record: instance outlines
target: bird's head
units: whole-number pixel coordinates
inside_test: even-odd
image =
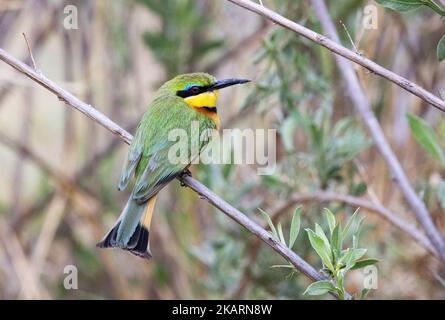
[[[179,75],[164,84],[164,87],[171,93],[183,99],[191,108],[204,108],[209,112],[216,112],[216,106],[218,95],[218,91],[223,88],[238,84],[249,82],[249,80],[241,79],[232,79],[218,80],[212,75],[205,73],[191,73]]]

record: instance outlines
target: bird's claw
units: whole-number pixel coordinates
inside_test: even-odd
[[[186,169],[183,170],[182,175],[184,175],[192,177],[192,174],[190,170],[186,168]]]
[[[184,169],[181,175],[182,176],[188,176],[192,177],[192,174],[189,169]],[[186,184],[182,181],[181,180],[180,184],[182,187],[186,187]]]

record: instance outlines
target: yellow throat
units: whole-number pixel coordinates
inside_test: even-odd
[[[205,115],[214,121],[218,129],[220,121],[219,117],[216,111],[216,107],[218,95],[219,93],[217,89],[213,91],[209,91],[196,95],[185,98],[184,100],[188,105],[190,107]]]

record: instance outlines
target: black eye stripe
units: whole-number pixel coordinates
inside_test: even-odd
[[[210,87],[208,86],[203,87],[201,86],[194,86],[189,89],[185,90],[181,90],[177,91],[176,95],[182,97],[182,98],[186,98],[192,96],[200,94],[209,90]]]

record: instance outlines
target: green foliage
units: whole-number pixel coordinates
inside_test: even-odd
[[[323,265],[322,271],[328,275],[330,280],[326,280],[318,281],[312,284],[306,289],[305,294],[312,295],[321,295],[329,292],[337,294],[342,299],[346,298],[344,283],[346,275],[349,270],[362,268],[366,266],[375,264],[379,261],[376,259],[361,259],[366,253],[368,249],[358,248],[358,242],[361,225],[362,220],[358,219],[357,211],[351,216],[343,230],[340,224],[336,222],[335,216],[329,209],[325,209],[325,215],[329,230],[330,237],[328,238],[322,228],[317,224],[315,224],[315,231],[310,229],[306,229],[311,245],[321,260]],[[352,236],[352,246],[344,249],[343,246],[347,239]]]
[[[297,207],[294,212],[292,220],[290,229],[289,244],[289,248],[292,248],[298,236],[300,228],[301,222],[301,207]]]
[[[434,0],[377,0],[375,1],[387,8],[397,11],[403,12],[421,8],[423,7],[427,7],[431,9],[443,17],[445,17],[445,8],[441,4]],[[445,34],[439,42],[437,46],[437,56],[439,61],[443,61],[445,58]]]
[[[423,6],[425,1],[417,0],[376,0],[376,3],[377,2],[385,7],[396,11],[400,11],[402,12],[417,9]]]
[[[445,181],[442,180],[439,184],[437,192],[438,198],[442,209],[445,209]]]
[[[440,4],[433,0],[375,0],[380,4],[390,9],[397,11],[403,12],[418,9],[424,6],[428,7],[440,15],[445,16],[445,10]]]
[[[370,141],[366,136],[362,128],[358,127],[351,118],[345,117],[333,125],[331,121],[331,113],[326,109],[321,108],[313,114],[304,114],[297,111],[292,112],[290,117],[295,123],[295,127],[294,131],[300,128],[307,138],[308,149],[307,152],[300,152],[300,159],[312,167],[316,169],[319,180],[319,188],[326,189],[330,181],[335,181],[340,182],[344,180],[342,169],[356,156],[370,145]],[[361,186],[361,188],[366,188],[366,186]]]
[[[304,102],[312,98],[316,91],[323,97],[329,97],[329,91],[326,81],[320,77],[316,68],[310,67],[313,53],[308,52],[312,45],[305,42],[285,30],[277,29],[265,40],[261,49],[253,59],[255,64],[265,63],[266,67],[260,79],[256,81],[256,87],[248,97],[244,105],[244,108],[255,105],[261,113],[270,110],[270,102],[269,97],[273,101],[279,100],[281,106],[286,110],[292,110]],[[298,80],[304,86],[301,90],[295,91],[293,87]]]
[[[233,286],[237,284],[238,279],[242,270],[239,266],[239,262],[243,259],[243,255],[242,246],[227,235],[221,235],[216,239],[204,242],[201,246],[191,248],[190,253],[204,265],[208,271],[208,275],[201,285],[205,287],[206,292],[213,293],[217,296],[222,292],[233,290]]]
[[[443,123],[439,123],[438,133],[439,137],[435,132],[431,125],[421,118],[414,115],[408,114],[407,116],[411,131],[416,140],[425,151],[431,155],[434,159],[438,161],[442,169],[445,169],[445,154],[443,150],[443,146],[439,143],[443,137]],[[438,185],[436,191],[437,199],[442,209],[445,209],[445,181],[441,180]]]
[[[445,60],[445,35],[444,35],[439,42],[437,48],[437,56],[439,61],[441,61]]]
[[[416,116],[407,114],[409,125],[414,136],[417,141],[422,147],[427,152],[440,162],[443,167],[445,167],[445,155],[439,144],[433,129],[427,122],[420,118]]]
[[[199,70],[198,64],[210,53],[222,47],[223,41],[218,39],[214,39],[207,33],[212,22],[208,11],[210,4],[203,1],[189,0],[136,0],[140,3],[147,7],[152,12],[159,16],[161,23],[161,29],[158,31],[149,30],[144,33],[143,38],[146,45],[150,47],[156,57],[165,68],[169,78],[177,74]]]
[[[289,239],[287,244],[286,242],[281,222],[277,223],[277,227],[275,227],[269,215],[263,210],[259,209],[265,218],[268,224],[273,236],[278,239],[284,245],[292,249],[298,236],[300,228],[301,218],[301,207],[297,207],[295,210],[293,215],[289,233]]]
[[[253,61],[261,66],[262,73],[256,82],[256,86],[245,102],[244,109],[255,107],[258,113],[263,114],[274,111],[280,112],[281,118],[276,125],[286,154],[285,159],[277,164],[276,175],[262,177],[264,186],[275,191],[280,190],[285,192],[305,183],[306,178],[313,188],[326,189],[334,183],[345,183],[348,179],[353,178],[355,170],[351,160],[371,144],[363,130],[352,118],[344,118],[334,123],[332,89],[328,83],[331,77],[331,58],[316,46],[284,30],[277,29],[265,40],[262,48]],[[365,183],[350,183],[351,194],[362,194],[366,189]],[[297,136],[303,137],[300,141],[296,141]],[[314,63],[314,57],[321,57]],[[345,175],[349,171],[349,177]]]
[[[315,282],[308,286],[304,293],[306,295],[311,295],[316,296],[325,294],[329,292],[335,292],[335,287],[331,281],[327,280],[321,280],[316,282]]]
[[[278,238],[278,233],[270,217],[265,211],[260,208],[259,209],[261,213],[262,213],[266,220],[268,224],[270,229],[271,229],[273,235],[277,238]]]
[[[363,220],[358,217],[358,210],[349,218],[344,229],[336,220],[335,216],[329,209],[325,208],[325,219],[329,229],[328,236],[324,231],[320,225],[316,222],[314,230],[305,228],[312,248],[320,259],[322,263],[322,272],[325,273],[328,279],[315,282],[308,286],[304,294],[317,296],[329,293],[337,294],[342,300],[347,298],[344,284],[348,271],[362,268],[380,262],[376,259],[370,258],[363,258],[368,249],[358,247],[359,236]],[[295,211],[292,220],[290,230],[290,238],[287,246],[292,249],[299,232],[300,226],[301,207],[297,207]],[[265,211],[260,210],[264,216],[272,231],[272,235],[278,240],[286,246],[286,243],[280,221],[275,228],[269,215]],[[295,268],[290,264],[286,265],[274,265],[273,268]],[[344,244],[352,236],[352,244],[348,247],[344,249]],[[364,298],[368,290],[364,290],[359,298]]]

